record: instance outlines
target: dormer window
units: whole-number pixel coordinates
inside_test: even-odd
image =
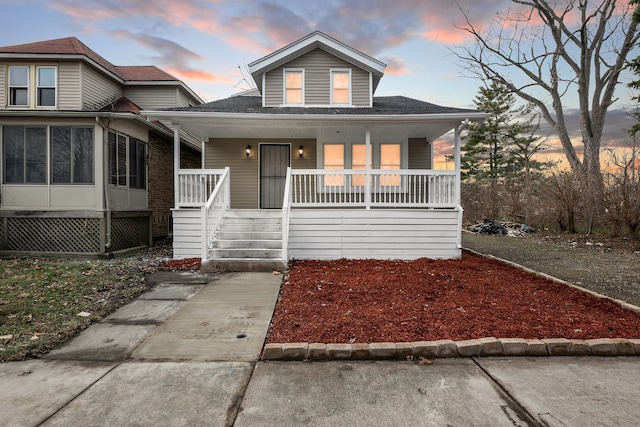
[[[9,106],[29,106],[29,93],[28,89],[29,83],[29,66],[9,66]]]
[[[331,69],[331,105],[351,105],[351,69]]]
[[[304,105],[304,71],[301,69],[284,69],[284,105]]]

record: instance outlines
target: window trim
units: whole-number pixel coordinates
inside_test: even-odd
[[[283,90],[282,92],[283,96],[282,101],[284,106],[305,106],[305,72],[304,68],[283,68]],[[296,73],[301,75],[301,103],[293,103],[287,102],[287,73]]]
[[[30,99],[31,95],[30,90],[31,70],[29,65],[9,65],[7,69],[8,75],[8,79],[7,106],[15,108],[30,108]],[[18,69],[26,69],[27,73],[27,82],[26,86],[20,85],[13,85],[11,81],[11,68]],[[12,88],[23,88],[27,90],[26,103],[24,104],[12,104]]]
[[[352,72],[351,68],[330,68],[330,106],[352,106]],[[342,102],[336,102],[334,99],[335,92],[334,83],[334,74],[348,74],[348,100],[346,103]]]

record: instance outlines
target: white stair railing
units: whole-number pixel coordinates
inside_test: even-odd
[[[202,207],[211,195],[224,172],[222,169],[182,169],[178,171],[178,182],[176,188],[177,194],[177,208]]]
[[[220,230],[223,218],[226,211],[230,205],[230,170],[227,166],[224,170],[214,189],[206,203],[202,208],[202,220],[203,242],[202,261],[206,261],[209,257],[209,253],[212,248],[218,232]]]

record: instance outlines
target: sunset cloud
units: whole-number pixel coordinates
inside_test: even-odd
[[[218,75],[213,74],[209,72],[198,70],[188,69],[182,69],[171,67],[166,67],[165,71],[182,77],[186,79],[193,80],[203,81],[218,84],[234,84],[237,82],[235,80],[230,78]]]

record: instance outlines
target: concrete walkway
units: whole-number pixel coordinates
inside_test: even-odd
[[[0,426],[334,426],[338,425],[367,426],[422,425],[427,426],[628,426],[640,424],[640,357],[602,357],[484,358],[436,359],[430,365],[407,361],[257,362],[283,277],[264,273],[239,273],[211,277],[179,274],[160,274],[153,277],[158,283],[152,290],[41,359],[0,364]]]

